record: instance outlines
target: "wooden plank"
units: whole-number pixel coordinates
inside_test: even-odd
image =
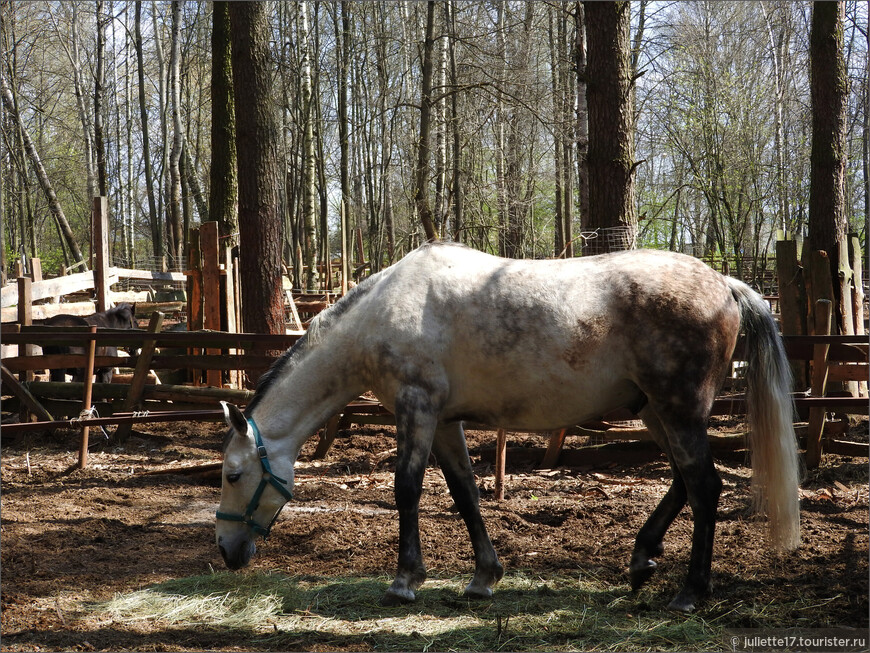
[[[291,347],[299,339],[299,335],[275,334],[252,334],[248,333],[228,334],[219,332],[187,331],[170,332],[166,331],[153,336],[160,346],[189,347],[189,346],[232,347],[243,349],[251,349],[256,346],[274,349],[283,349]],[[23,327],[19,330],[5,328],[0,333],[4,340],[4,344],[16,344],[70,341],[69,333],[76,331],[77,327],[66,327],[62,329],[40,325]],[[138,344],[145,335],[142,330],[116,330],[100,329],[99,338],[103,342],[102,334],[111,334],[112,343]]]
[[[563,429],[552,432],[546,452],[540,465],[541,468],[550,469],[556,467],[558,460],[566,439],[567,429]]]
[[[87,362],[87,354],[58,354],[56,355],[28,356],[7,357],[3,359],[5,364],[10,371],[17,373],[24,371],[31,371],[66,368],[84,368]],[[95,367],[119,367],[127,366],[131,361],[131,357],[109,356],[95,356]]]
[[[188,331],[198,331],[203,329],[204,312],[202,282],[202,258],[200,228],[190,228],[188,243],[188,275],[187,288],[188,294],[187,325]],[[190,375],[195,385],[200,385],[202,372],[200,369],[190,369]],[[199,347],[194,347],[188,352],[193,355],[198,355],[201,351]]]
[[[31,271],[30,275],[31,279],[35,282],[39,282],[43,280],[42,270],[41,265],[41,258],[30,258],[31,267]]]
[[[803,280],[803,270],[798,263],[797,250],[797,244],[795,240],[777,240],[776,245],[776,269],[778,282],[781,319],[781,327],[783,335],[805,335],[807,331],[806,306],[806,292]],[[807,384],[807,363],[803,361],[791,361],[791,368],[796,389],[804,389]],[[735,351],[744,351],[739,348]]]
[[[146,339],[143,343],[134,373],[133,381],[130,385],[128,394],[123,405],[123,409],[129,411],[137,407],[141,401],[145,384],[152,362],[152,358],[156,345],[156,339]],[[164,317],[163,313],[155,312],[150,319],[148,330],[150,334],[154,334],[160,331]],[[121,425],[116,432],[115,437],[118,442],[124,442],[128,439],[132,429],[132,423],[125,425]]]
[[[218,235],[218,222],[206,222],[201,224],[200,231],[200,244],[202,256],[203,327],[205,330],[220,331],[221,304]],[[222,383],[220,370],[206,369],[206,385],[213,387],[220,387]],[[220,349],[208,348],[205,353],[209,355],[220,355]]]
[[[34,284],[32,291],[32,301],[64,295],[84,290],[88,290],[94,288],[93,273],[89,271],[46,280]],[[18,305],[18,288],[14,283],[0,289],[0,305],[4,308]]]
[[[232,245],[226,245],[224,248],[224,259],[225,271],[223,288],[225,293],[222,299],[222,312],[225,311],[226,321],[226,331],[230,333],[234,333],[238,332],[235,307],[236,305],[236,291],[235,276]],[[231,386],[236,387],[241,387],[241,381],[239,372],[235,370],[229,372],[228,379]],[[239,351],[235,348],[230,348],[227,353],[231,356],[237,355]],[[223,312],[222,314],[222,320],[224,319]]]
[[[318,444],[314,453],[311,459],[323,459],[326,455],[331,447],[339,430],[342,415],[338,414],[329,419],[319,438]]]
[[[40,421],[54,421],[52,415],[42,405],[25,386],[21,385],[12,372],[4,365],[0,364],[0,370],[2,370],[2,382],[27,408],[33,415],[37,416]]]
[[[132,269],[116,267],[109,267],[110,278],[116,278],[173,282],[181,283],[186,281],[187,275],[182,272],[154,271]]]
[[[828,365],[828,380],[838,382],[862,382],[866,383],[870,375],[870,366],[865,363],[853,363],[855,364],[832,365]]]
[[[857,336],[865,336],[864,309],[865,296],[863,288],[863,258],[858,234],[850,234],[848,238],[849,244],[849,256],[853,277],[852,294],[851,294],[853,321],[854,326],[853,331]],[[865,375],[865,379],[859,379],[858,392],[859,396],[868,397],[868,379]]]
[[[824,408],[812,408],[810,411],[807,437],[806,464],[808,469],[814,469],[819,466],[821,459],[821,440],[823,432],[825,412]],[[821,344],[815,346],[815,352],[812,364],[812,375],[811,394],[816,397],[824,397],[828,374],[828,366],[827,357],[829,345]],[[832,326],[832,301],[825,299],[819,299],[816,303],[814,329],[817,334],[829,333]]]
[[[495,480],[494,494],[497,501],[504,501],[504,491],[506,460],[507,447],[506,444],[506,429],[497,429],[497,435],[495,453],[495,466],[494,470]]]
[[[847,335],[855,335],[855,328],[853,320],[853,314],[852,301],[854,280],[852,267],[849,260],[849,240],[845,238],[838,242],[838,279],[834,282],[839,301],[835,311],[835,316],[838,321],[836,332]],[[848,381],[844,384],[847,391],[853,396],[858,397],[858,383],[854,381]]]
[[[87,356],[88,360],[85,373],[83,404],[82,415],[89,413],[92,405],[92,396],[94,368],[94,360],[96,348],[96,340],[92,339],[89,343]],[[78,463],[77,467],[82,470],[86,467],[88,460],[88,453],[89,435],[90,427],[85,419],[80,442]],[[91,333],[96,334],[97,326],[91,326]]]
[[[245,406],[253,396],[253,390],[199,387],[182,385],[146,384],[143,388],[142,399],[197,401],[201,399],[214,403],[225,400]],[[34,382],[29,385],[31,393],[38,398],[79,399],[82,394],[82,384],[78,382]],[[92,393],[94,400],[125,400],[129,393],[129,385],[113,383],[109,384],[95,384]]]
[[[820,335],[814,331],[815,321],[815,310],[816,302],[820,299],[830,300],[833,304],[834,299],[833,284],[829,258],[826,252],[819,250],[808,250],[804,254],[804,276],[807,288],[808,304],[808,327],[811,335]],[[832,332],[829,331],[822,335],[827,335]]]
[[[32,324],[32,280],[27,277],[19,277],[17,281],[18,292],[18,296],[21,300],[18,306],[18,319],[19,323],[23,328]],[[32,344],[26,343],[19,351],[25,356],[32,356],[34,352],[34,348]],[[32,371],[25,371],[20,374],[19,379],[23,382],[28,382],[33,380],[34,376]],[[21,421],[28,421],[26,418]]]

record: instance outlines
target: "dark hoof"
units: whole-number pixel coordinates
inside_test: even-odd
[[[668,605],[668,609],[679,612],[688,614],[695,610],[695,598],[690,594],[682,590]]]
[[[416,597],[414,592],[408,589],[399,591],[389,588],[380,602],[382,606],[389,607],[412,603],[415,601]]]
[[[493,590],[489,587],[482,588],[472,587],[470,584],[465,590],[463,594],[464,598],[480,601],[481,600],[491,600],[493,595]]]
[[[642,563],[635,563],[630,570],[630,579],[632,590],[635,591],[639,590],[653,575],[657,567],[656,561],[651,560],[647,560]]]

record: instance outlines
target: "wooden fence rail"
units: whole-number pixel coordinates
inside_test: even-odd
[[[116,330],[100,329],[95,333],[60,327],[3,325],[0,334],[5,345],[32,345],[59,344],[84,346],[92,340],[99,344],[133,348],[141,347],[144,340],[153,340],[158,350],[150,361],[153,369],[181,367],[202,370],[264,370],[273,362],[274,357],[252,352],[265,349],[282,350],[293,345],[300,337],[296,335],[235,334],[210,331],[149,333],[143,330]],[[165,421],[197,419],[221,420],[221,411],[191,411],[195,406],[226,399],[244,406],[253,394],[249,390],[224,388],[145,384],[141,403],[149,412],[121,412],[100,418],[100,424]],[[815,346],[828,345],[826,362],[830,380],[868,379],[868,344],[864,336],[784,336],[787,355],[794,361],[812,361]],[[30,395],[50,406],[53,415],[78,415],[84,384],[32,382],[26,385]],[[393,423],[391,415],[377,402],[352,402],[326,429],[318,452],[324,455],[340,423]],[[839,397],[813,397],[798,392],[793,399],[801,420],[812,410],[852,414],[868,414],[867,398]],[[85,367],[87,357],[82,355],[50,356],[11,356],[3,359],[3,366],[11,373],[43,370],[52,366]],[[112,413],[127,396],[127,386],[119,384],[93,384],[93,401]],[[745,398],[739,395],[716,398],[713,415],[740,415],[746,412]],[[580,430],[592,428],[602,431],[613,427],[609,422],[638,419],[628,411],[618,411],[602,417],[602,421],[578,426]],[[53,421],[4,425],[9,434],[68,425],[69,421]],[[236,350],[235,354],[160,355],[159,348],[195,348],[202,351]],[[97,356],[94,364],[135,366],[138,359],[134,356],[114,358]],[[557,461],[565,438],[551,438],[551,449],[544,458]],[[614,429],[615,437],[643,440],[638,435]],[[737,343],[735,362],[742,361],[742,343]]]

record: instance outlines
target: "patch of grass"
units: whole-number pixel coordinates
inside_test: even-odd
[[[221,573],[171,580],[114,599],[89,610],[128,623],[147,621],[173,626],[201,626],[228,630],[261,650],[325,649],[338,650],[435,651],[695,651],[723,649],[722,629],[750,624],[772,627],[785,626],[804,605],[751,605],[722,602],[709,604],[695,615],[687,616],[665,611],[661,585],[632,595],[626,585],[610,586],[592,576],[542,578],[515,572],[503,578],[490,601],[470,601],[461,596],[467,578],[436,578],[426,581],[413,604],[391,607],[379,605],[390,579],[383,577],[288,577],[274,572]]]

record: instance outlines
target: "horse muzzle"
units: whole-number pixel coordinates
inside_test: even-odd
[[[247,565],[256,551],[256,544],[252,539],[244,538],[240,538],[233,541],[220,535],[217,539],[218,548],[227,567],[231,570],[237,570]]]

